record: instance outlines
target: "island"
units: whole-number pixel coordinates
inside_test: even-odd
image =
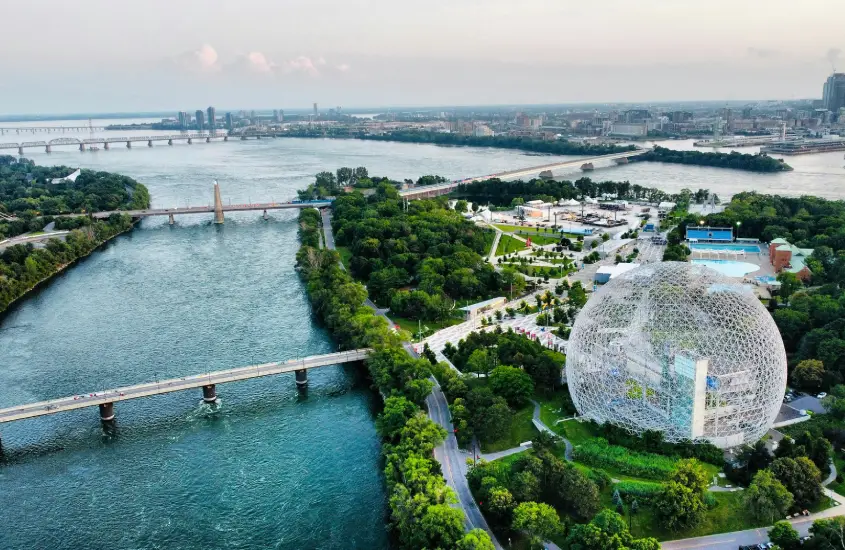
[[[132,228],[133,218],[124,214],[115,214],[104,220],[95,220],[85,215],[89,212],[111,210],[128,210],[149,208],[150,195],[145,186],[128,177],[111,173],[80,170],[62,166],[52,167],[37,166],[32,161],[9,156],[0,156],[0,313],[41,283],[48,280],[113,237]]]

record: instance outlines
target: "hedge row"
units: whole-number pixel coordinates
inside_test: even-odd
[[[633,476],[659,480],[668,478],[676,466],[676,459],[650,453],[641,453],[632,451],[623,447],[611,445],[601,438],[596,438],[580,445],[574,449],[574,459],[590,466],[607,469],[624,474]]]

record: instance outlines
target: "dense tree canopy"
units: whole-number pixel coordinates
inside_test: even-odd
[[[0,212],[18,217],[19,221],[0,221],[0,240],[29,231],[41,230],[50,220],[43,217],[61,214],[116,210],[140,209],[149,208],[150,197],[146,187],[128,177],[113,173],[82,170],[75,182],[51,184],[51,180],[69,175],[75,169],[64,166],[47,167],[37,166],[31,160],[9,156],[0,156]]]
[[[706,152],[694,150],[686,151],[681,151],[658,146],[655,146],[653,150],[644,154],[628,159],[633,162],[652,161],[691,165],[707,166],[759,172],[774,172],[791,170],[791,168],[781,160],[770,157],[765,154],[744,154],[734,151],[729,153],[715,152]]]

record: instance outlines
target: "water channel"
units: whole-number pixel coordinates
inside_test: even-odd
[[[374,416],[379,405],[362,374],[353,367],[329,367],[310,372],[307,395],[296,392],[291,374],[219,386],[222,405],[216,413],[201,405],[199,390],[117,404],[117,433],[104,434],[93,408],[1,426],[6,459],[0,466],[0,549],[57,548],[184,548],[283,549],[387,548],[385,495]],[[293,268],[297,241],[295,212],[276,212],[265,222],[258,213],[231,214],[222,228],[210,224],[210,216],[181,217],[173,228],[161,220],[145,220],[134,232],[118,238],[26,300],[0,321],[0,407],[152,380],[332,351],[330,337],[311,321],[306,296]],[[275,140],[147,147],[82,153],[70,148],[29,154],[37,163],[64,164],[127,174],[149,186],[156,207],[211,203],[211,180],[220,180],[224,202],[288,200],[320,170],[366,165],[372,174],[401,178],[433,173],[457,178],[546,163],[550,159],[509,151],[353,141],[281,139]],[[845,172],[840,153],[788,159],[797,169],[787,174],[762,175],[716,169],[646,164],[595,170],[593,178],[621,179],[669,190],[708,187],[724,196],[747,189],[845,198]],[[39,134],[25,139],[48,139],[62,136]]]

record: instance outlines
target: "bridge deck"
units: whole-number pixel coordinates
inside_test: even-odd
[[[214,205],[205,205],[180,208],[115,211],[94,212],[90,215],[95,218],[107,218],[114,213],[125,214],[138,218],[154,216],[162,216],[186,214],[214,213]],[[227,205],[223,205],[222,210],[226,212],[246,211],[311,208],[321,208],[331,206],[331,201],[314,201],[301,203],[281,202]]]
[[[292,372],[331,365],[360,361],[366,359],[372,350],[366,349],[359,349],[279,362],[261,364],[214,372],[139,384],[116,389],[71,396],[52,400],[0,409],[0,423],[8,422],[104,404],[202,387],[209,384],[217,384]]]

